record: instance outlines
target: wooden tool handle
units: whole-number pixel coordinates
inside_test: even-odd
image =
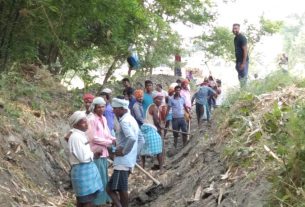
[[[171,129],[167,128],[161,128],[161,129],[170,131],[174,132],[179,133],[190,136],[191,134],[184,132]]]
[[[156,185],[160,185],[161,184],[160,181],[159,181],[152,176],[152,175],[140,166],[141,165],[136,164],[136,167],[142,172],[150,178]]]
[[[152,180],[156,185],[160,185],[161,184],[160,181],[159,181],[156,179],[148,172],[139,165],[138,166],[137,162],[135,166],[142,172]],[[113,163],[113,161],[109,159],[106,160],[110,163]]]

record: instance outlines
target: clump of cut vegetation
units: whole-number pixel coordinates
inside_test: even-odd
[[[269,75],[265,80],[260,80],[250,83],[246,89],[239,92],[231,93],[226,105],[217,112],[222,114],[222,120],[218,120],[221,130],[218,139],[222,142],[226,143],[223,153],[223,157],[227,160],[232,169],[239,168],[243,170],[252,177],[260,176],[264,177],[273,184],[267,206],[304,206],[305,200],[305,132],[304,128],[305,124],[305,95],[304,80],[300,80],[285,73],[278,73]]]

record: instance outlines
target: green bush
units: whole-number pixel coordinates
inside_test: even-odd
[[[283,105],[279,106],[276,99],[269,109],[259,109],[260,105],[256,105],[260,98],[259,95],[266,93],[270,93],[292,85],[299,87],[305,87],[305,80],[301,80],[286,73],[279,71],[271,74],[264,79],[251,82],[246,88],[240,91],[231,91],[223,107],[216,112],[222,114],[216,122],[224,127],[226,131],[230,131],[230,134],[226,141],[226,146],[223,153],[230,165],[246,169],[255,165],[259,168],[261,167],[268,175],[268,179],[273,185],[269,200],[267,202],[266,206],[279,206],[288,207],[292,206],[301,207],[305,207],[305,101],[299,98],[288,105]],[[275,154],[279,157],[280,161],[276,160],[268,153],[264,149],[264,145],[269,146]],[[254,128],[248,125],[247,122],[253,122]],[[251,134],[257,127],[260,130]]]
[[[304,206],[305,202],[305,139],[305,105],[304,103],[294,108],[289,115],[288,121],[283,130],[287,132],[285,138],[287,139],[285,144],[281,146],[282,151],[287,155],[284,158],[284,165],[281,170],[281,174],[277,176],[272,179],[274,186],[273,191],[274,195],[270,203],[275,206],[295,206],[299,207]]]

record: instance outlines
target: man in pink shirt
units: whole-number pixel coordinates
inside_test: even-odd
[[[180,96],[184,98],[186,107],[190,110],[192,106],[191,101],[191,94],[189,88],[188,89],[189,81],[187,80],[183,80],[181,83],[181,87]]]
[[[91,110],[94,114],[88,118],[89,127],[88,131],[90,146],[94,154],[94,161],[100,173],[102,181],[104,186],[106,186],[108,182],[108,164],[107,159],[109,156],[108,150],[107,148],[114,144],[116,138],[112,136],[107,124],[107,120],[103,115],[105,108],[106,102],[102,97],[98,97],[93,100],[91,107]],[[110,202],[110,198],[106,192],[107,191],[102,191],[97,197],[94,201],[94,205],[101,205]]]

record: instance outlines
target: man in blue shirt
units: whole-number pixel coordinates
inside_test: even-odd
[[[111,93],[112,93],[111,89],[106,88],[105,90],[104,88],[100,94],[101,98],[102,96],[106,102],[105,110],[103,115],[104,115],[107,121],[107,124],[110,131],[113,136],[115,136],[114,129],[115,116],[113,110],[113,109],[110,103],[111,101]]]
[[[143,103],[142,101],[143,107],[144,117],[146,114],[147,108],[153,103],[153,99],[152,95],[153,89],[153,84],[151,80],[146,80],[145,83],[145,90],[143,98]]]
[[[208,100],[210,96],[216,95],[216,92],[212,89],[209,87],[205,85],[202,85],[193,96],[191,101],[193,104],[193,102],[196,98],[196,114],[198,123],[198,127],[200,125],[201,119],[204,113],[204,106],[206,109],[207,119],[209,122],[210,116],[210,114]]]
[[[168,114],[171,108],[172,110],[172,115],[173,117],[172,122],[172,126],[173,130],[178,131],[182,130],[180,131],[187,133],[187,126],[184,115],[186,111],[188,114],[189,112],[189,110],[186,105],[184,98],[180,96],[181,86],[179,86],[179,85],[175,87],[175,92],[174,96],[169,98],[167,113]],[[178,132],[173,132],[174,140],[174,145],[176,149],[177,147]],[[183,141],[183,145],[185,146],[187,142],[187,136],[188,135],[184,134],[182,136]]]

